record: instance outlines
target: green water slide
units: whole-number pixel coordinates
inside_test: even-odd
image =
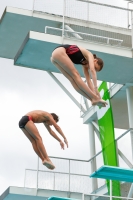
[[[107,87],[107,83],[103,81],[99,88],[99,93],[100,91],[101,97],[109,104],[104,108],[99,108],[98,112],[97,110],[98,118],[98,122],[100,134],[100,138],[101,142],[102,150],[104,165],[114,166],[118,166],[117,152],[116,147],[114,131],[114,128],[113,115],[110,100],[110,95]],[[112,195],[115,196],[121,196],[120,193],[120,182],[118,181],[112,181]],[[110,184],[108,180],[106,180],[107,184],[108,192],[110,195]]]

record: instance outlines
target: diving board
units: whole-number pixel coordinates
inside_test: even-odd
[[[15,65],[27,67],[46,71],[59,72],[55,66],[51,63],[50,59],[52,52],[54,48],[61,44],[62,38],[63,37],[58,36],[41,33],[30,31],[28,35],[29,38],[25,39],[21,45],[20,48],[15,56],[14,63]],[[133,83],[133,58],[107,53],[106,48],[105,49],[106,53],[98,51],[91,50],[91,52],[97,54],[97,56],[103,59],[104,61],[104,66],[103,70],[97,73],[98,80],[103,80],[109,82],[122,84],[129,83]],[[83,46],[89,49],[90,45],[88,43],[84,44],[83,41],[73,41],[65,38],[64,41],[65,44],[74,44],[74,43],[80,46]],[[81,65],[75,65],[81,76],[84,77]],[[96,48],[98,48],[96,44],[95,43]]]
[[[105,81],[122,84],[129,83],[133,83],[133,66],[132,49],[119,46],[114,46],[97,43],[88,41],[78,40],[75,38],[62,38],[61,33],[57,36],[58,35],[44,34],[45,28],[47,26],[58,28],[62,26],[62,18],[58,16],[49,15],[45,13],[43,14],[45,15],[39,14],[32,16],[32,11],[29,11],[21,9],[7,7],[1,18],[0,23],[0,57],[6,58],[13,59],[17,57],[15,60],[15,65],[36,69],[53,72],[60,73],[53,65],[50,61],[50,57],[53,50],[57,45],[64,44],[76,44],[85,48],[89,50],[93,53],[104,60],[104,67],[102,71],[97,74],[99,80]],[[83,78],[84,76],[81,67],[76,65],[76,67]],[[32,62],[36,60],[36,62]]]
[[[123,181],[128,182],[133,182],[133,169],[127,169],[118,167],[108,166],[105,165],[101,167],[89,176],[92,178],[99,178],[111,180]]]
[[[49,197],[48,200],[76,200],[72,198],[67,198],[63,197],[51,196],[53,197]]]

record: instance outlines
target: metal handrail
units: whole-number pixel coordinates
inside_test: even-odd
[[[133,11],[133,9],[130,9],[122,7],[115,6],[101,3],[87,0],[76,0],[79,1],[89,3],[98,5],[102,6],[111,7],[109,8],[114,8],[127,11]]]
[[[66,160],[79,161],[85,162],[89,162],[99,155],[101,152],[102,154],[102,150],[100,151],[88,160],[81,160],[77,159],[65,158],[58,157],[48,156],[51,158],[59,159]],[[120,139],[130,131],[133,130],[133,128],[130,128],[126,131],[120,136],[113,141],[118,141]]]
[[[70,174],[66,172],[61,172],[53,171],[55,172],[51,171],[43,170],[38,170],[39,173],[40,172],[46,172],[50,173],[48,172],[55,174],[68,174],[66,175]],[[71,175],[76,175],[80,176],[78,175],[83,176],[87,176],[88,178],[88,175],[82,174],[71,173]],[[32,171],[38,171],[36,169],[24,169],[28,171],[28,170]]]
[[[47,33],[47,29],[58,30],[64,32],[62,31],[72,33],[77,33],[83,35],[95,37],[105,39],[107,39],[107,43],[108,45],[110,40],[111,40],[120,42],[118,43],[120,44],[124,41],[122,40],[113,38],[101,36],[90,34],[79,32],[75,31],[65,30],[58,28],[47,26],[45,26],[45,33]],[[81,38],[80,40],[82,40]]]
[[[77,159],[65,158],[50,156],[48,157],[57,159],[68,160],[69,162],[69,172],[63,172],[53,171],[55,172],[44,170],[39,170],[38,167],[39,169],[39,165],[38,165],[37,170],[31,169],[25,169],[24,185],[25,188],[26,176],[26,171],[28,170],[33,171],[37,171],[37,178],[36,189],[36,193],[38,189],[38,173],[41,172],[47,172],[45,173],[49,172],[55,174],[53,175],[58,174],[65,174],[69,175],[69,193],[70,191],[70,176],[72,175],[84,177],[88,177],[90,175],[88,174],[70,173],[70,161],[75,161],[86,162],[88,163],[98,156],[98,155],[102,153],[102,150],[100,151],[95,155],[88,160],[81,160]],[[133,130],[133,128],[131,128],[129,129],[122,134],[122,135],[118,137],[113,141],[117,141],[116,142],[119,140],[129,132],[129,131]],[[54,180],[54,184],[55,186],[55,182]],[[38,162],[39,164],[39,159]]]

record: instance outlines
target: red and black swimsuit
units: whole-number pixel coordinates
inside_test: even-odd
[[[55,48],[57,48],[62,47],[66,49],[66,53],[73,63],[78,64],[82,64],[83,66],[82,62],[86,60],[82,53],[78,47],[79,46],[74,45],[70,45],[66,44],[65,45],[61,45]]]
[[[19,124],[19,128],[25,128],[25,124],[26,125],[28,121],[32,120],[32,117],[30,116],[24,116],[20,119]]]

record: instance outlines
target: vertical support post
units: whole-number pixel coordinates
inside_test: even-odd
[[[130,198],[132,198],[133,194],[133,182],[131,186],[127,197]]]
[[[118,167],[119,165],[119,156],[118,147],[118,143],[116,139],[116,149],[117,159]]]
[[[53,190],[55,190],[55,174],[54,172],[54,177],[53,186]]]
[[[133,48],[133,11],[131,11],[131,29],[132,37],[131,35],[132,39],[132,50]]]
[[[129,11],[127,11],[127,28],[129,28]],[[129,2],[127,2],[127,9],[129,9]]]
[[[47,73],[54,79],[52,80],[56,80],[55,81],[63,90],[71,99],[79,108],[81,111],[82,109],[83,114],[86,110],[82,107],[81,103],[80,105],[79,103],[71,94],[62,84],[52,73],[47,71]]]
[[[35,0],[33,0],[32,12],[32,16],[33,16],[34,8]]]
[[[110,180],[110,200],[112,200],[112,180]]]
[[[89,130],[89,137],[90,145],[89,143],[90,149],[90,157],[92,157],[96,154],[95,145],[95,141],[94,128],[92,124],[90,123],[88,124]],[[92,180],[91,178],[92,184],[92,191],[95,191],[98,187],[97,179],[93,178]],[[92,174],[95,170],[96,172],[96,159],[95,158],[90,162],[91,166],[91,172]]]
[[[109,82],[108,85],[109,91],[111,87],[111,82]]]
[[[84,193],[82,193],[82,200],[84,200]]]
[[[87,100],[84,96],[83,98],[87,111],[89,109],[89,105]]]
[[[89,1],[87,4],[87,22],[89,22]]]
[[[25,169],[24,182],[24,187],[25,189],[25,185],[26,183],[25,184],[26,180],[26,169]]]
[[[128,87],[126,88],[127,100],[128,113],[129,121],[129,128],[133,128],[133,86]],[[131,148],[132,154],[132,160],[133,158],[133,130],[130,131],[131,146],[132,150]]]
[[[37,157],[37,175],[36,188],[36,195],[37,197],[38,184],[38,177],[39,165],[39,157]]]
[[[70,197],[70,158],[69,160],[69,199]]]
[[[64,38],[64,34],[65,22],[65,14],[66,4],[66,0],[64,0],[63,3],[63,16],[62,29],[62,45],[63,43]]]

